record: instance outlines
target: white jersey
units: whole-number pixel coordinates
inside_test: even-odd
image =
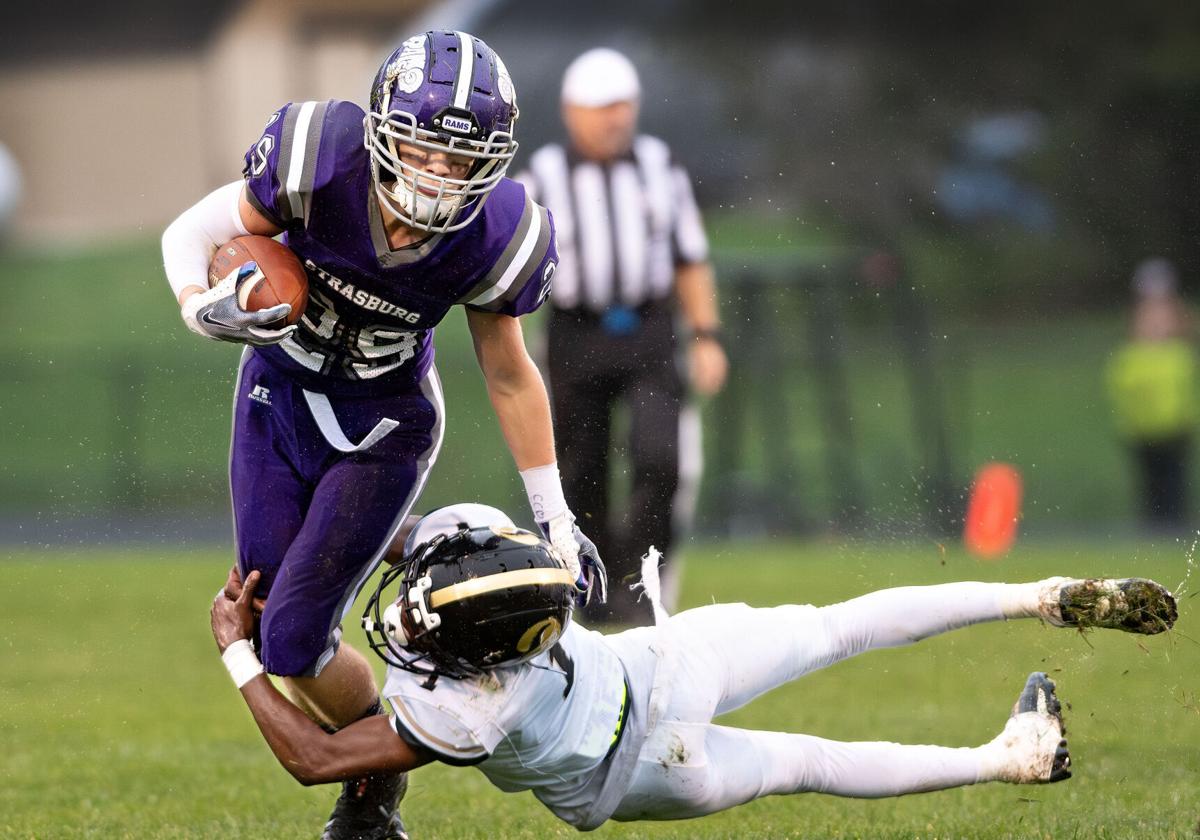
[[[389,666],[383,693],[393,708],[392,725],[402,738],[450,764],[476,764],[494,785],[506,792],[529,790],[560,817],[576,825],[595,804],[593,788],[609,768],[605,760],[614,745],[623,713],[628,714],[629,688],[624,665],[602,635],[571,623],[556,645],[529,662],[511,667],[494,669],[481,676],[462,680],[440,677],[428,688],[429,677]]]

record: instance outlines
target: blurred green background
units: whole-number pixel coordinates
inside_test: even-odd
[[[767,0],[731,5],[720,0],[622,0],[564,8],[550,0],[455,2],[363,0],[342,10],[313,1],[220,0],[204,10],[127,0],[104,9],[68,0],[54,20],[26,9],[0,32],[0,136],[23,169],[25,188],[0,251],[0,542],[28,544],[147,538],[225,540],[228,403],[237,349],[201,342],[182,329],[159,266],[157,234],[175,213],[239,172],[240,156],[272,109],[288,99],[339,96],[362,100],[378,59],[410,28],[461,26],[478,33],[505,56],[522,97],[520,169],[529,151],[561,135],[557,106],[560,72],[577,52],[602,42],[629,53],[643,76],[642,128],[666,138],[693,176],[714,245],[732,374],[729,389],[704,407],[706,464],[697,533],[733,536],[830,532],[953,535],[974,473],[987,460],[1011,461],[1025,476],[1024,533],[1128,534],[1139,519],[1132,462],[1117,438],[1104,388],[1104,366],[1126,333],[1130,276],[1137,262],[1156,253],[1175,260],[1187,295],[1200,271],[1200,5],[1175,3],[894,4],[868,0],[830,6]],[[467,495],[524,507],[457,312],[439,329],[438,356],[449,407],[447,439],[422,507]],[[81,158],[57,127],[57,103],[65,97],[90,134]],[[248,54],[262,71],[249,86],[235,74]]]
[[[1105,534],[1133,522],[1131,475],[1110,421],[1102,368],[1125,329],[1116,311],[992,322],[925,308],[919,372],[930,380],[937,405],[920,407],[905,324],[895,289],[877,290],[854,282],[855,254],[847,243],[812,242],[783,247],[734,245],[717,217],[712,224],[722,276],[733,375],[728,390],[705,407],[706,476],[698,520],[701,533],[756,535],[781,530],[809,532],[841,527],[894,536],[916,535],[961,516],[973,469],[987,460],[1010,460],[1025,472],[1027,528],[1097,527]],[[0,420],[0,513],[11,533],[35,543],[86,525],[92,532],[137,537],[139,519],[179,523],[181,538],[224,537],[231,388],[240,349],[198,339],[183,329],[162,277],[156,241],[139,240],[93,248],[9,251],[0,256],[0,276],[11,279],[0,339]],[[421,506],[428,507],[467,495],[522,507],[520,488],[482,386],[462,315],[454,312],[439,330],[437,359],[448,397],[447,439]],[[944,433],[951,493],[942,497],[929,438]],[[531,345],[538,346],[538,321],[527,324]],[[770,281],[782,270],[797,278],[794,284]],[[933,516],[936,505],[950,505],[948,517]]]

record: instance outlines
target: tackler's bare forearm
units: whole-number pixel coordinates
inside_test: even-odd
[[[346,726],[333,734],[326,733],[299,708],[284,697],[269,680],[248,641],[254,625],[252,605],[256,588],[261,578],[259,571],[251,571],[243,583],[235,600],[230,600],[222,591],[214,599],[210,612],[211,629],[222,658],[269,747],[284,768],[300,782],[307,785],[359,778],[370,773],[408,770],[428,762],[431,757],[419,753],[392,730],[389,720],[381,715],[374,715]]]
[[[301,784],[312,785],[359,778],[372,773],[406,771],[430,762],[429,756],[419,754],[393,731],[387,717],[377,715],[358,721],[331,734],[324,731],[279,692],[264,674],[246,683],[241,692],[266,742],[281,765]]]

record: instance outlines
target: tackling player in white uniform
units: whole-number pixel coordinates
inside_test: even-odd
[[[746,730],[714,725],[711,720],[790,680],[865,650],[899,646],[973,623],[1036,617],[1052,625],[1102,627],[1152,635],[1172,627],[1177,614],[1172,594],[1153,581],[1052,578],[1022,585],[972,582],[883,590],[827,607],[789,605],[756,610],[743,604],[714,604],[676,614],[657,625],[604,636],[571,622],[574,580],[550,546],[494,508],[459,504],[425,516],[408,537],[403,561],[384,575],[363,619],[372,647],[390,663],[384,693],[394,714],[366,719],[328,735],[280,694],[265,677],[248,641],[256,573],[250,575],[235,602],[219,595],[212,608],[212,630],[227,666],[273,752],[288,771],[304,785],[350,779],[374,772],[411,769],[434,760],[477,767],[502,791],[529,790],[558,817],[583,831],[609,820],[664,820],[702,816],[772,794],[814,791],[852,797],[883,797],[992,781],[1046,784],[1070,777],[1070,763],[1055,686],[1043,673],[1031,674],[1001,734],[977,748],[832,741],[808,735]],[[399,593],[383,594],[399,580]]]

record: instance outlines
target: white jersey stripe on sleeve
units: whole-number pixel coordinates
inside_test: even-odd
[[[481,306],[491,302],[505,293],[526,266],[531,254],[539,238],[542,227],[542,212],[533,212],[531,222],[524,238],[514,257],[496,284],[468,302],[470,305]]]
[[[521,216],[515,229],[500,255],[481,280],[467,292],[459,302],[468,304],[498,283],[500,279],[513,260],[529,229],[537,206],[526,194]]]
[[[487,751],[477,746],[469,747],[462,747],[437,736],[417,722],[416,718],[408,708],[401,698],[397,696],[389,696],[388,700],[396,715],[396,719],[406,730],[436,753],[460,760],[487,757]]]
[[[458,108],[466,108],[473,85],[474,65],[475,54],[471,35],[460,31],[455,31],[459,41],[460,59],[459,71],[455,81],[453,105]]]
[[[306,216],[301,185],[308,142],[309,127],[317,104],[317,101],[307,101],[301,105],[294,133],[286,181],[287,195],[292,217],[303,220]]]

